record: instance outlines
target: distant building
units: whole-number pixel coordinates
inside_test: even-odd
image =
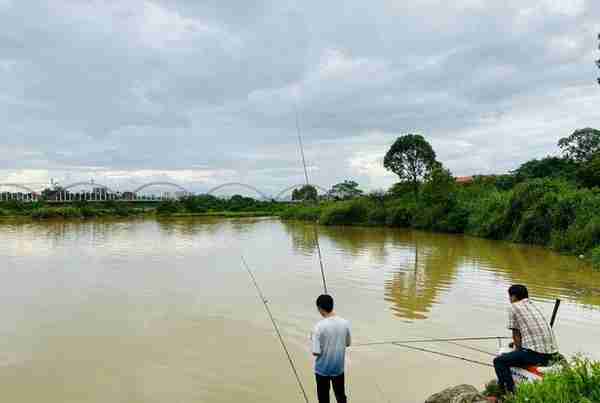
[[[459,177],[455,177],[455,179],[456,183],[461,184],[470,184],[474,181],[474,177],[472,176],[461,176]]]

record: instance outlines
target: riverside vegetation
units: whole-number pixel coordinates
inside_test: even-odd
[[[314,220],[324,225],[381,225],[466,234],[487,238],[545,246],[561,252],[587,256],[596,268],[600,268],[600,130],[583,129],[559,141],[564,157],[552,157],[526,162],[510,174],[475,176],[464,183],[459,183],[443,165],[435,160],[435,153],[421,136],[408,135],[400,138],[389,151],[384,161],[386,167],[399,175],[401,181],[385,192],[381,191],[340,200],[292,206],[281,213],[284,219]],[[409,172],[415,164],[410,158],[420,153],[426,156],[417,172]],[[390,154],[394,152],[404,154],[397,158],[402,166],[392,166]],[[398,151],[400,142],[403,149]],[[417,148],[425,148],[423,153]]]
[[[519,385],[514,395],[507,399],[507,403],[591,403],[600,401],[600,362],[593,362],[584,358],[576,357],[571,363],[563,365],[560,370],[555,373],[550,373],[545,375],[543,380],[537,383],[523,384]]]
[[[67,218],[82,219],[104,217],[128,217],[154,215],[163,216],[174,216],[215,215],[228,217],[277,215],[286,207],[286,203],[278,203],[271,201],[261,201],[238,195],[225,199],[207,195],[200,195],[186,198],[179,201],[164,201],[157,204],[151,203],[136,203],[124,201],[90,202],[76,202],[67,206],[48,203],[44,201],[30,202],[11,201],[0,204],[0,217],[29,217],[35,219],[51,219],[55,218],[62,219]]]

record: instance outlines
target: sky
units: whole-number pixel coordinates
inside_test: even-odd
[[[457,176],[508,172],[529,159],[558,154],[557,140],[582,127],[600,127],[600,89],[595,78],[600,74],[593,61],[600,58],[597,35],[600,30],[600,0],[376,0],[368,1],[206,0],[138,1],[54,0],[50,1],[0,0],[0,183],[25,183],[40,189],[52,178],[62,184],[91,180],[125,191],[150,181],[174,181],[197,193],[227,182],[244,182],[271,194],[304,180],[296,133],[296,109],[312,182],[325,187],[352,178],[366,190],[387,188],[398,179],[382,167],[383,155],[398,136],[409,133],[421,133],[433,145],[439,160]]]

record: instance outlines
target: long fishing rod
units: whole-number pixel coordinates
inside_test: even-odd
[[[488,336],[484,337],[470,337],[448,338],[415,339],[403,340],[397,340],[383,341],[373,342],[354,344],[353,347],[373,346],[380,345],[387,345],[400,343],[403,344],[433,343],[442,342],[450,342],[473,341],[496,340],[501,340],[510,339],[510,337],[500,336]]]
[[[258,295],[262,302],[274,328],[276,332],[282,347],[286,355],[294,375],[296,379],[302,395],[306,403],[309,403],[309,400],[306,391],[297,371],[296,367],[282,336],[278,326],[275,320],[268,304],[268,301],[265,297],[252,271],[248,265],[244,257],[242,255],[241,259],[244,267],[250,276],[255,287],[257,291]]]
[[[294,107],[296,128],[299,146],[301,153],[302,160],[305,179],[307,188],[310,185],[308,172],[302,139],[301,134],[297,107],[294,101]],[[313,229],[320,267],[322,279],[324,294],[328,294],[323,261],[321,249],[319,240],[319,236],[317,228],[316,223],[313,224]]]

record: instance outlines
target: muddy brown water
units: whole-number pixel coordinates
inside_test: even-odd
[[[276,219],[193,219],[69,222],[0,222],[0,391],[5,402],[84,403],[219,402],[302,402],[302,398],[269,321],[239,258],[243,252],[260,282],[313,401],[315,397],[308,338],[313,325],[319,318],[313,304],[322,287],[312,228],[307,224],[282,222]],[[555,297],[563,300],[556,328],[562,352],[569,355],[581,352],[600,360],[600,275],[581,261],[539,248],[465,237],[393,229],[328,227],[319,229],[329,289],[336,300],[338,313],[352,322],[355,343],[416,338],[506,335],[507,286],[516,282],[527,284],[533,297],[549,317]],[[481,384],[494,376],[490,368],[389,345],[352,348],[347,369],[349,395],[352,402],[418,402],[447,386],[462,383]],[[440,343],[422,347],[489,362],[490,356],[454,345]],[[468,343],[474,347],[492,352],[498,349],[497,341]]]

